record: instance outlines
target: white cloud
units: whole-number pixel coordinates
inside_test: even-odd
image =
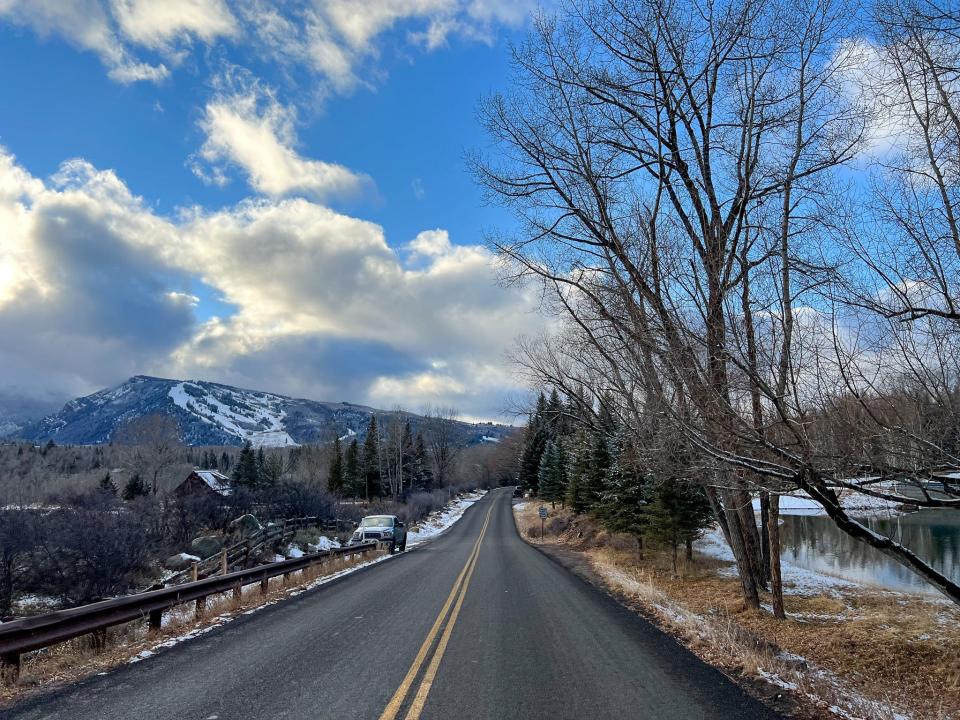
[[[484,247],[454,245],[445,230],[424,231],[408,244],[406,261],[388,245],[381,227],[300,198],[249,200],[214,213],[190,208],[173,220],[158,216],[112,172],[99,170],[81,160],[69,161],[48,181],[35,179],[0,148],[0,335],[18,339],[0,349],[0,388],[23,388],[44,377],[44,392],[83,393],[139,373],[200,377],[320,399],[343,399],[389,407],[398,402],[415,409],[424,402],[454,405],[470,416],[494,417],[515,384],[504,355],[516,335],[536,333],[544,321],[534,312],[538,299],[516,288],[502,289],[496,283],[491,254]],[[237,310],[228,317],[198,321],[195,314],[199,281]]]
[[[133,42],[145,47],[158,50],[168,48],[173,41],[194,36],[208,44],[220,36],[234,36],[240,31],[237,22],[223,0],[164,0],[160,2],[153,0],[112,0],[113,14],[123,34]]]
[[[95,52],[107,68],[111,78],[118,82],[127,83],[143,80],[158,82],[170,74],[163,64],[153,66],[139,61],[132,57],[113,29],[110,16],[98,0],[0,0],[0,19],[30,28],[42,37],[58,35],[81,49]]]
[[[259,192],[273,196],[303,193],[318,198],[355,195],[372,182],[339,164],[304,158],[296,152],[295,110],[279,103],[272,90],[258,83],[242,77],[225,80],[232,88],[219,94],[207,104],[200,125],[207,137],[197,157],[193,158],[192,167],[195,173],[205,180],[219,184],[226,183],[226,166],[236,166],[245,173],[252,188]]]

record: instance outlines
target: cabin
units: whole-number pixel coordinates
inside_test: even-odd
[[[173,494],[177,497],[193,497],[205,495],[224,497],[231,495],[232,491],[230,478],[217,470],[207,469],[194,469],[181,484],[174,489]]]

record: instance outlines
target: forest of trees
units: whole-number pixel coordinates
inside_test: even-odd
[[[528,41],[515,49],[512,89],[485,99],[481,112],[492,148],[472,161],[475,176],[490,197],[515,213],[512,229],[489,238],[504,265],[504,282],[537,283],[558,330],[522,341],[515,357],[535,387],[554,387],[583,414],[610,413],[617,429],[595,453],[636,456],[653,483],[680,477],[699,484],[734,554],[747,607],[760,607],[759,589],[772,585],[776,615],[783,616],[779,579],[778,497],[801,490],[815,500],[838,528],[909,568],[958,604],[960,585],[893,539],[878,536],[844,508],[840,493],[859,493],[923,507],[960,508],[956,486],[930,492],[926,484],[932,468],[960,466],[960,14],[954,5],[922,0],[857,4],[841,0],[705,2],[701,0],[587,0],[538,19]],[[551,446],[545,492],[557,494],[556,455],[566,454],[567,490],[578,507],[592,507],[600,485],[589,471],[577,472],[585,442],[562,432],[529,441]],[[523,481],[533,488],[539,446],[524,459]],[[861,478],[897,478],[915,488],[909,494]],[[758,495],[762,509],[758,521],[750,501]],[[651,472],[651,458],[667,464]]]

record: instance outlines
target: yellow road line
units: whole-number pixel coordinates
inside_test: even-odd
[[[452,604],[462,584],[465,590],[464,578],[472,573],[472,568],[478,555],[481,542],[485,534],[493,507],[492,502],[481,531],[464,566],[458,576],[449,595],[402,682],[378,720],[391,720],[395,719],[410,688],[421,668]],[[462,593],[457,604],[457,613],[462,602]]]

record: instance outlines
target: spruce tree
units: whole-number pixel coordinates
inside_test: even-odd
[[[549,441],[544,452],[538,472],[539,495],[542,500],[550,502],[554,505],[558,502],[563,502],[566,488],[566,460],[561,441]]]
[[[376,417],[372,413],[363,447],[362,464],[364,479],[364,496],[368,501],[372,495],[376,496],[381,493],[381,477],[379,435]]]
[[[535,412],[530,415],[524,436],[524,442],[519,463],[518,484],[526,491],[537,492],[539,481],[539,468],[549,437],[549,432],[547,424],[547,402],[542,392],[539,396]]]
[[[131,501],[139,497],[148,495],[150,491],[146,484],[143,480],[139,473],[134,473],[127,482],[124,487],[122,493],[122,498],[127,501]]]
[[[344,475],[344,482],[347,493],[354,497],[359,497],[363,492],[361,472],[361,466],[359,446],[356,438],[353,438],[346,451]]]
[[[592,447],[590,443],[592,437],[580,431],[574,438],[571,462],[568,477],[565,500],[567,505],[576,513],[583,513],[589,509],[587,494],[588,477],[591,471],[592,459]]]
[[[642,558],[643,550],[643,537],[646,526],[646,488],[649,478],[633,463],[629,452],[624,452],[622,447],[610,471],[606,489],[597,507],[597,511],[605,527],[611,532],[634,535],[638,545],[638,553]]]
[[[598,508],[606,488],[608,476],[612,462],[607,437],[601,432],[593,432],[589,461],[587,472],[582,481],[583,502],[588,510],[594,510]]]
[[[260,475],[259,466],[256,455],[249,440],[244,445],[240,452],[239,457],[232,476],[235,483],[240,486],[255,487],[259,484]]]
[[[673,574],[677,576],[677,561],[678,549],[681,544],[686,544],[689,551],[693,542],[712,521],[712,511],[704,490],[701,485],[684,479],[670,478],[650,483],[646,490],[647,504],[646,513],[647,535],[653,542],[671,549]]]
[[[432,490],[433,482],[433,478],[425,446],[425,442],[421,433],[417,433],[412,456],[412,465],[411,467],[413,488],[419,491],[428,492]]]
[[[98,489],[103,492],[116,497],[118,489],[116,485],[112,479],[110,474],[108,471],[98,484]]]
[[[337,437],[334,442],[333,452],[329,468],[327,484],[329,492],[339,495],[343,492],[345,482],[344,463],[343,461],[341,439]]]

